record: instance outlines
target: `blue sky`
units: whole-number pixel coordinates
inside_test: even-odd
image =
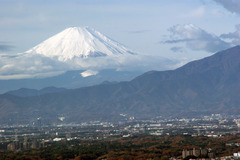
[[[121,43],[140,54],[147,55],[155,55],[174,59],[185,60],[189,60],[201,58],[212,54],[223,49],[240,44],[240,0],[145,0],[50,0],[0,0],[0,53],[9,54],[23,52],[31,48],[44,40],[69,27],[78,26],[80,27],[87,26],[94,28],[104,34]]]

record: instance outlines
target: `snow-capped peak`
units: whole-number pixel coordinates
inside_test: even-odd
[[[88,27],[81,28],[79,27],[72,27],[66,29],[59,33],[53,36],[36,46],[26,52],[26,53],[39,54],[52,58],[56,58],[61,61],[71,60],[75,58],[86,58],[91,57],[108,56],[115,55],[134,54],[125,47],[119,43],[108,38],[104,35],[97,31]]]

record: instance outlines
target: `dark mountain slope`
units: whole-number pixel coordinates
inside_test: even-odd
[[[200,110],[221,111],[220,106],[224,107],[224,111],[231,111],[230,106],[237,106],[239,102],[238,98],[240,90],[240,46],[236,46],[236,47],[220,52],[214,55],[197,61],[191,62],[180,68],[173,71],[157,72],[149,72],[133,80],[131,83],[139,87],[141,86],[140,92],[144,94],[150,95],[154,97],[158,97],[160,103],[162,102],[166,105],[172,102],[171,106],[175,109],[176,106],[183,107],[183,109]],[[234,109],[236,112],[237,108]]]

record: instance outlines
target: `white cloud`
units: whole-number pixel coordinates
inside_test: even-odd
[[[124,71],[143,71],[143,72],[151,70],[162,70],[171,69],[180,61],[175,61],[160,57],[155,57],[140,55],[135,55],[113,56],[105,57],[83,58],[75,58],[66,62],[62,62],[46,57],[36,54],[18,53],[20,54],[0,54],[0,80],[14,79],[33,78],[41,78],[54,76],[65,72],[71,70],[85,70],[87,71],[80,74],[84,77],[95,75],[102,69],[116,69]]]
[[[192,50],[203,50],[209,52],[215,52],[231,47],[231,44],[228,43],[224,41],[217,36],[213,34],[209,33],[202,29],[192,24],[189,24],[185,25],[176,25],[170,28],[169,31],[171,35],[170,36],[168,40],[164,41],[164,43],[174,44],[177,43],[184,43],[186,47]]]
[[[227,40],[230,40],[232,44],[236,45],[240,45],[240,24],[236,25],[236,31],[235,32],[231,32],[226,34],[222,34],[220,37]]]
[[[226,9],[233,13],[235,13],[240,14],[240,1],[238,0],[213,0],[216,2],[220,4]]]
[[[98,73],[98,71],[91,70],[87,70],[85,71],[81,73],[80,73],[82,77],[87,77],[95,75],[99,74]]]
[[[11,79],[32,78],[36,78],[45,77],[51,75],[55,75],[64,72],[68,67],[68,65],[49,59],[49,58],[38,55],[33,55],[22,53],[18,53],[20,54],[0,54],[0,79]]]

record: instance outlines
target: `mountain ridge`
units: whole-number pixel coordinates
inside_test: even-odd
[[[8,105],[19,108],[26,108],[27,112],[23,112],[31,114],[31,110],[38,110],[38,115],[52,115],[52,120],[59,115],[66,117],[66,122],[75,122],[93,120],[107,120],[116,118],[118,119],[121,113],[131,115],[137,118],[149,118],[161,115],[173,115],[175,116],[187,114],[189,115],[199,113],[210,114],[214,113],[235,114],[240,114],[239,106],[240,102],[239,96],[240,94],[240,46],[236,46],[200,60],[191,62],[175,70],[167,71],[151,71],[137,77],[131,81],[114,84],[104,84],[64,91],[64,92],[41,95],[38,97],[15,98],[13,97],[9,98],[5,95],[3,104],[3,94],[0,98],[0,107]]]

